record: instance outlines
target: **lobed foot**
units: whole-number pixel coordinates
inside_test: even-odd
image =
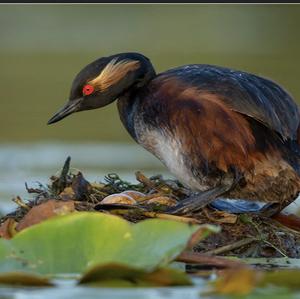
[[[193,195],[183,200],[174,207],[170,208],[165,212],[172,214],[187,214],[198,211],[214,201],[216,198],[220,197],[235,187],[242,177],[240,173],[234,168],[234,171],[231,183],[225,182],[221,180],[220,184],[213,188],[195,195]]]
[[[188,214],[196,211],[206,206],[216,199],[218,197],[219,197],[231,189],[231,185],[230,187],[226,186],[219,186],[214,188],[195,195],[189,197],[183,200],[174,207],[170,208],[165,212],[172,214]]]

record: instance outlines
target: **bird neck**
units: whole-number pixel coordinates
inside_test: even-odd
[[[117,105],[121,121],[128,132],[131,136],[131,137],[137,141],[136,134],[134,126],[135,122],[138,117],[140,103],[143,99],[146,92],[147,93],[148,87],[147,89],[148,84],[147,84],[135,89],[129,89],[128,91],[118,98]]]
[[[139,103],[144,96],[148,89],[148,84],[156,77],[156,73],[150,61],[143,56],[140,60],[141,66],[136,72],[127,77],[127,82],[128,84],[126,89],[123,89],[123,92],[118,95],[118,99],[117,104],[121,121],[131,136],[136,140],[136,136],[134,128],[134,122],[136,118],[138,111]]]

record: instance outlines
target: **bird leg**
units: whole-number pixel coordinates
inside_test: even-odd
[[[258,214],[261,216],[269,218],[278,213],[282,210],[280,203],[269,203],[265,205],[260,209],[260,210]]]
[[[204,207],[210,203],[218,197],[219,197],[231,189],[231,184],[229,187],[220,185],[214,188],[191,196],[179,202],[176,206],[169,209],[165,212],[172,214],[187,214],[191,212],[193,212],[200,209]]]
[[[176,206],[169,209],[165,212],[172,214],[185,214],[196,211],[208,205],[217,198],[226,193],[236,186],[242,176],[239,172],[235,170],[233,174],[233,178],[231,183],[228,183],[228,181],[225,183],[221,181],[219,185],[213,188],[208,190],[191,196],[179,202]]]
[[[279,213],[290,204],[296,199],[294,199],[290,201],[286,201],[285,203],[280,203],[272,202],[274,203],[269,203],[263,206],[259,212],[259,215],[265,217],[269,218]]]

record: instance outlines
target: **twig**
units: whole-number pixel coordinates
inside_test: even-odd
[[[262,241],[270,246],[282,255],[283,257],[288,258],[288,256],[277,247],[270,242],[266,240],[262,240]]]
[[[139,171],[138,171],[135,173],[137,181],[141,182],[143,184],[149,188],[151,189],[155,189],[156,190],[155,184],[148,178],[142,173]]]
[[[270,218],[271,219],[263,220],[263,222],[264,224],[269,226],[273,228],[274,229],[278,232],[279,227],[282,232],[290,233],[295,234],[295,235],[300,236],[300,231],[298,231],[286,226],[275,220]]]
[[[247,265],[239,261],[231,260],[225,258],[213,256],[210,256],[194,252],[187,252],[185,251],[180,254],[176,259],[176,261],[191,264],[197,264],[214,266],[220,268],[238,268],[247,267]]]
[[[198,220],[193,218],[179,216],[167,214],[162,213],[150,212],[142,212],[143,215],[150,218],[158,218],[162,219],[173,220],[182,222],[192,224],[200,224],[202,223]]]
[[[12,200],[16,203],[16,204],[22,208],[27,209],[25,210],[30,210],[30,207],[26,204],[24,203],[22,199],[18,196]]]
[[[228,213],[226,212],[219,211],[215,211],[215,213],[220,213],[218,214],[222,216],[222,218],[218,219],[210,215],[207,208],[203,208],[203,211],[208,220],[209,220],[215,223],[224,223],[235,224],[237,220],[237,215]],[[227,216],[227,217],[225,216],[226,214]]]
[[[249,244],[255,241],[257,241],[259,240],[254,237],[250,237],[243,239],[233,243],[208,251],[203,254],[208,255],[216,255],[224,253],[241,247]]]
[[[203,211],[207,219],[213,222],[216,222],[217,220],[209,214],[208,210],[206,210],[208,209],[204,207],[202,211]]]
[[[25,187],[27,192],[30,193],[34,193],[39,194],[46,193],[46,191],[44,190],[39,189],[35,188],[29,188],[27,182],[25,182]]]
[[[71,158],[72,157],[68,156],[65,162],[59,178],[58,186],[61,188],[61,192],[66,186],[67,180],[67,176],[70,168],[70,164]]]

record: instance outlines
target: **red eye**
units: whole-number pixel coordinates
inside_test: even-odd
[[[84,86],[82,91],[84,95],[89,95],[93,93],[94,91],[94,87],[91,85],[88,84]]]

